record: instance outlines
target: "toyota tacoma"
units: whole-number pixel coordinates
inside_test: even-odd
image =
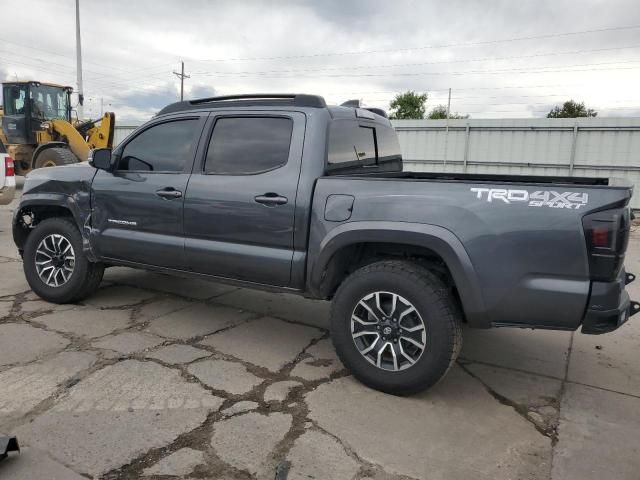
[[[398,138],[383,110],[362,108],[355,100],[339,106],[328,106],[320,95],[232,95],[179,102],[166,107],[115,148],[94,150],[88,163],[36,170],[28,174],[13,224],[14,241],[23,257],[25,275],[34,292],[47,301],[61,303],[80,301],[97,289],[106,267],[120,265],[332,300],[330,335],[341,360],[359,380],[374,388],[394,394],[409,394],[433,386],[449,370],[461,348],[461,324],[476,328],[515,327],[567,330],[596,334],[613,331],[639,310],[640,305],[630,300],[624,286],[635,278],[623,266],[629,236],[631,184],[606,178],[415,173],[403,171]]]

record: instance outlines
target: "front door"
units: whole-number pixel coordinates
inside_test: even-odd
[[[97,172],[92,185],[92,240],[100,257],[121,260],[155,266],[181,269],[185,268],[184,253],[183,210],[184,197],[199,137],[206,119],[195,116],[174,118],[149,125],[129,138],[113,152],[117,159],[117,168],[113,173],[102,171]]]
[[[195,168],[189,183],[185,200],[185,246],[187,263],[193,271],[218,276],[280,286],[289,286],[293,254],[294,222],[297,187],[300,173],[305,124],[305,115],[299,112],[282,112],[282,114],[218,114],[211,119],[207,142],[208,146],[199,165]]]

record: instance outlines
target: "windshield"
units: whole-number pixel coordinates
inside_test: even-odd
[[[31,116],[43,120],[49,120],[58,118],[67,119],[68,97],[63,88],[41,85],[39,86],[31,86],[30,94],[31,104]]]
[[[26,85],[5,85],[3,89],[4,115],[12,115],[25,114],[24,110],[26,93],[27,88]]]

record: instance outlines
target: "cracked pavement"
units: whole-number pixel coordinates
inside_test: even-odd
[[[464,348],[457,364],[434,389],[405,399],[364,388],[347,373],[333,352],[327,330],[329,304],[284,294],[263,293],[199,280],[184,279],[118,267],[108,269],[99,292],[81,304],[60,306],[41,301],[29,289],[11,238],[10,219],[14,204],[0,208],[0,433],[17,435],[24,451],[0,463],[0,477],[4,479],[257,479],[563,479],[637,479],[640,468],[640,357],[640,327],[637,318],[609,336],[586,336],[579,333],[503,329],[487,331],[464,330]],[[640,232],[633,232],[626,262],[628,271],[640,273]],[[640,285],[628,285],[631,298],[640,299]]]

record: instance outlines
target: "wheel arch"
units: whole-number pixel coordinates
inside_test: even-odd
[[[26,194],[22,197],[19,208],[14,211],[12,232],[14,241],[21,253],[28,235],[39,222],[48,218],[59,217],[66,217],[72,219],[79,231],[83,240],[83,249],[90,261],[97,261],[89,242],[89,229],[90,215],[85,214],[72,196],[59,193],[40,193],[38,194]],[[31,214],[34,223],[30,226],[23,221],[23,215]]]
[[[430,267],[437,268],[439,263],[446,269],[445,274],[449,275],[458,294],[462,310],[467,322],[474,327],[489,328],[490,326],[479,287],[480,283],[472,263],[460,240],[450,231],[439,226],[431,225],[380,221],[382,222],[352,222],[341,225],[330,232],[320,243],[318,254],[310,256],[316,259],[308,270],[308,285],[313,295],[322,298],[330,298],[342,281],[355,269],[383,258],[395,257],[399,256],[422,264],[431,263]]]

